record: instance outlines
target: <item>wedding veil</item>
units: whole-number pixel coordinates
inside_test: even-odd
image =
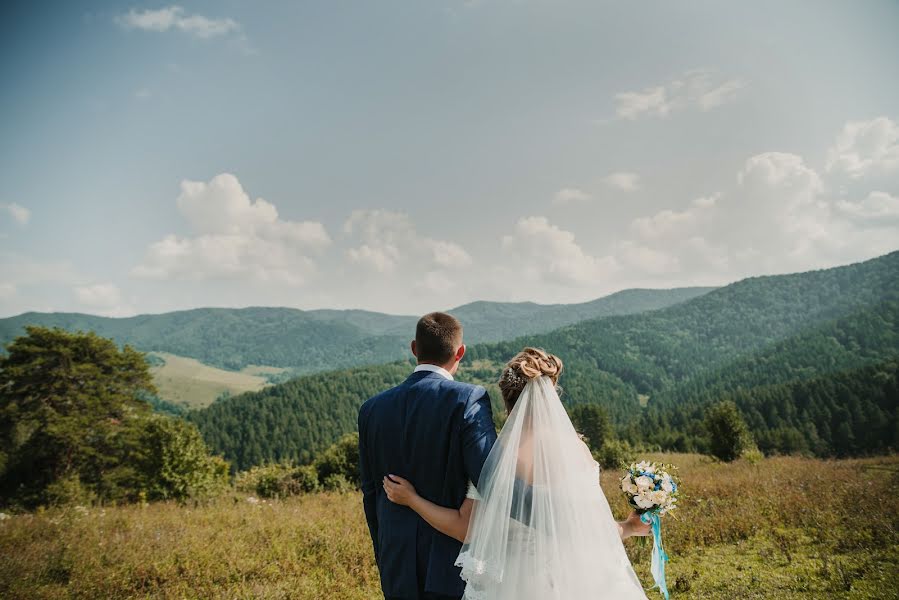
[[[526,384],[482,470],[467,536],[456,564],[462,567],[461,576],[467,583],[465,598],[469,600],[584,599],[645,600],[645,595],[627,557],[607,501],[598,483],[598,467],[577,435],[551,380],[543,375]]]

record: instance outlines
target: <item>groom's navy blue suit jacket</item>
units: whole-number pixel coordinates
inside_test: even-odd
[[[452,381],[435,372],[421,371],[414,373],[403,383],[370,399],[359,409],[359,432],[360,468],[364,509],[373,542],[384,595],[390,598],[417,599],[426,593],[460,597],[465,588],[454,562],[461,548],[460,542],[435,530],[409,508],[391,503],[382,488],[382,478],[390,473],[408,479],[415,487],[420,496],[444,507],[459,507],[465,499],[469,480],[477,483],[484,463],[496,439],[489,396],[483,387]]]

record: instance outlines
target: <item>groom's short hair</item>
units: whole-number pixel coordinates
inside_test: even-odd
[[[421,317],[417,324],[415,337],[417,358],[419,362],[431,362],[441,365],[449,363],[462,342],[463,329],[461,323],[456,318],[449,314],[440,312],[432,312]]]

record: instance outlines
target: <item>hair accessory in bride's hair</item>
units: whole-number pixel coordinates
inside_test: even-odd
[[[507,367],[503,373],[502,379],[512,387],[524,387],[528,381],[523,376],[519,375],[513,367]]]

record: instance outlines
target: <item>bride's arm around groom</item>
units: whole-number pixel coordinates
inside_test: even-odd
[[[397,475],[388,475],[382,482],[387,497],[393,503],[411,508],[433,527],[437,530],[460,541],[464,541],[466,536],[472,511],[473,499],[468,496],[459,508],[449,508],[440,506],[429,501],[418,495],[413,484]],[[638,513],[632,512],[625,520],[617,522],[618,531],[622,540],[633,537],[650,535],[650,526],[641,521]]]

